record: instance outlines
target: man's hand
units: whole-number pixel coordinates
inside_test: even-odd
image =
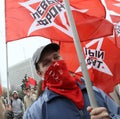
[[[6,110],[12,111],[12,109],[11,105],[7,104],[6,105]]]
[[[87,110],[90,114],[91,118],[92,119],[110,119],[110,117],[106,108],[104,107],[97,107],[93,109],[90,105],[89,107],[88,105]]]

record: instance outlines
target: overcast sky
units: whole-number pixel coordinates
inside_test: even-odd
[[[28,37],[30,38],[21,39],[16,41],[10,42],[7,44],[8,48],[8,65],[9,67],[15,65],[15,64],[31,57],[32,57],[33,54],[37,48],[50,42],[48,39],[40,37]]]

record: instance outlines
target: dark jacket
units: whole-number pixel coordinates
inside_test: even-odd
[[[4,119],[13,119],[14,117],[14,115],[12,111],[6,110],[5,114],[4,115]]]

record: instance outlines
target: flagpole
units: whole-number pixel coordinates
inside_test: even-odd
[[[3,60],[2,63],[3,64],[2,69],[1,69],[3,73],[1,78],[2,78],[3,81],[4,79],[7,84],[6,88],[7,86],[7,92],[8,104],[9,102],[9,87],[8,72],[8,61],[7,57],[8,59],[7,50],[6,38],[5,25],[5,0],[1,0],[0,3],[1,3],[0,6],[0,14],[1,18],[0,21],[1,25],[0,26],[1,30],[0,33],[1,33],[0,37],[0,41],[2,48],[2,50],[1,48],[3,55],[2,53],[1,57],[2,55],[1,60]]]
[[[8,103],[8,105],[10,100],[9,95],[9,89],[10,83],[8,77],[9,74],[8,69],[8,45],[6,43],[6,72],[7,84],[7,91]]]
[[[91,83],[89,74],[87,68],[85,61],[84,54],[83,56],[82,48],[79,38],[77,30],[75,24],[72,14],[71,10],[70,9],[70,5],[69,0],[64,0],[64,2],[65,6],[68,19],[69,23],[70,23],[70,27],[72,31],[73,35],[73,39],[77,53],[78,57],[81,67],[83,75],[85,81],[86,87],[88,94],[88,98],[89,96],[90,103],[93,108],[97,107],[97,104],[94,94],[92,87],[92,83]]]

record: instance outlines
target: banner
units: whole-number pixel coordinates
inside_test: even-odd
[[[113,42],[114,42],[115,45],[120,48],[120,1],[118,0],[103,0],[105,1],[102,0],[102,2],[104,5],[106,12],[106,19],[110,21],[114,26],[114,34],[108,38]]]
[[[80,11],[88,15],[98,17],[105,18],[106,16],[106,12],[104,7],[102,3],[101,4],[101,0],[70,0],[71,7],[72,6],[76,8],[82,10]]]
[[[60,41],[71,41],[73,40],[71,31],[66,14],[64,5],[62,1],[56,0],[47,1],[45,0],[6,0],[6,42],[8,42],[21,39],[22,38],[33,36],[40,36]],[[71,3],[71,8],[75,22],[78,33],[81,41],[85,41],[105,36],[111,35],[113,32],[113,26],[111,23],[104,19],[105,13],[103,7],[98,0],[93,0],[97,6],[97,8],[102,8],[96,10],[99,11],[99,17],[96,17],[97,15],[92,16],[88,15],[92,12],[86,12],[90,10],[87,8],[82,8],[81,3],[82,2],[83,4],[83,0],[80,2],[78,2],[81,7],[78,7],[78,4],[75,4],[72,0]],[[93,5],[90,6],[93,8]]]
[[[120,83],[120,63],[119,59],[120,55],[120,49],[116,47],[112,41],[110,41],[106,36],[105,38],[97,39],[93,40],[89,42],[84,42],[82,43],[84,55],[85,55],[86,64],[89,71],[90,76],[93,83],[93,85],[94,85],[100,88],[106,92],[107,93],[112,92],[113,89],[116,84]],[[82,76],[81,70],[74,45],[72,42],[70,43],[61,42],[60,44],[61,46],[60,52],[67,64],[67,66],[69,70],[77,73],[81,75]]]

